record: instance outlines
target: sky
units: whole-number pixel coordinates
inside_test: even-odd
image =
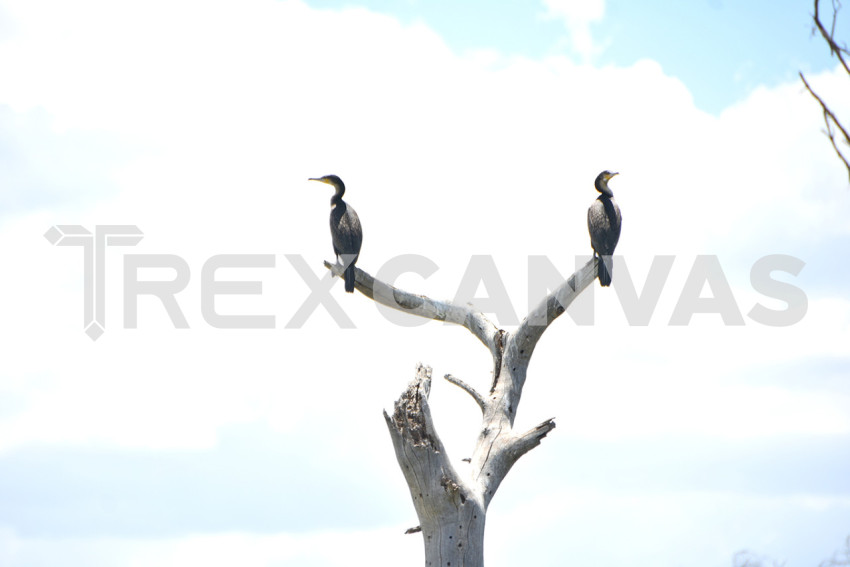
[[[838,114],[850,117],[850,81],[811,32],[809,3],[697,1],[670,5],[609,1],[465,2],[150,1],[0,2],[0,305],[0,566],[244,565],[261,567],[422,564],[421,536],[402,533],[418,523],[381,414],[403,392],[419,361],[485,389],[491,372],[488,352],[464,329],[385,312],[336,281],[323,303],[313,297],[332,254],[327,225],[329,188],[306,179],[336,172],[365,228],[359,267],[417,294],[476,304],[509,332],[540,298],[554,271],[566,277],[591,254],[585,220],[599,170],[620,171],[611,183],[625,218],[611,288],[591,287],[544,335],[535,351],[515,425],[521,431],[554,416],[558,427],[512,469],[487,511],[486,564],[732,566],[736,552],[795,566],[816,565],[844,547],[850,529],[850,269],[843,260],[850,245],[850,184],[823,131],[820,111],[796,76],[801,69]],[[435,378],[430,407],[450,457],[461,472],[478,436],[478,410],[458,388]],[[87,333],[84,247],[57,238],[81,232],[96,248],[103,333]],[[765,310],[787,321],[778,327],[758,319]],[[170,304],[148,292],[179,289]]]

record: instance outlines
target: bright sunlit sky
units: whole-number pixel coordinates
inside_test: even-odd
[[[485,544],[487,565],[730,566],[741,549],[799,567],[816,565],[842,547],[850,531],[850,193],[846,173],[823,134],[819,107],[799,83],[798,70],[850,121],[850,81],[811,31],[809,2],[698,0],[677,3],[608,1],[468,2],[251,0],[239,3],[184,0],[51,2],[0,0],[0,382],[0,566],[263,566],[422,565],[421,535],[402,535],[418,522],[381,415],[406,387],[419,360],[434,367],[431,409],[450,456],[462,472],[477,435],[479,411],[466,394],[439,378],[449,372],[484,390],[490,382],[490,355],[465,329],[381,313],[370,300],[335,283],[330,295],[355,326],[344,330],[322,304],[301,325],[291,323],[333,256],[327,222],[331,189],[306,179],[336,172],[365,228],[359,267],[374,275],[390,275],[393,265],[413,266],[395,284],[440,299],[471,300],[491,307],[490,317],[509,330],[540,299],[541,287],[528,258],[544,256],[566,277],[591,252],[585,223],[596,174],[605,168],[621,172],[611,183],[625,217],[612,288],[590,287],[575,306],[593,322],[579,325],[568,313],[551,325],[535,351],[516,424],[522,431],[554,415],[558,428],[512,469],[489,508]],[[44,235],[53,225],[134,225],[144,234],[135,246],[107,246],[103,257],[105,333],[94,342],[84,331],[83,248],[51,245]],[[704,254],[716,258],[744,325],[727,326],[718,313],[695,313],[686,327],[669,325],[692,268]],[[808,302],[805,317],[791,326],[769,327],[748,316],[755,306],[783,312],[788,305],[752,286],[749,273],[760,257],[790,255],[806,263],[798,275],[775,271],[773,278],[801,290]],[[273,329],[225,329],[211,325],[206,261],[223,254],[258,255],[267,264],[218,269],[216,280],[261,283],[261,292],[217,295],[212,309],[223,315],[265,315]],[[620,294],[629,280],[641,291],[659,254],[676,256],[648,325],[630,325]],[[150,294],[126,301],[133,262],[147,262],[138,280],[168,282],[179,271],[189,278],[175,305],[189,327],[177,329],[161,301]],[[470,267],[481,256],[492,258],[490,274],[479,286]],[[839,21],[839,36],[850,37],[850,10]]]

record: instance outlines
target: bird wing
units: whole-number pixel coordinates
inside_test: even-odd
[[[357,213],[349,206],[345,206],[344,210],[334,210],[331,216],[331,228],[333,245],[335,254],[339,255],[348,254],[353,254],[356,260],[359,255],[362,243],[362,228]]]
[[[588,210],[588,227],[592,247],[598,255],[609,255],[613,254],[619,239],[621,226],[621,216],[619,208],[615,202],[611,199],[601,197],[596,199]]]
[[[604,245],[606,240],[606,233],[608,226],[607,218],[606,218],[602,204],[599,200],[595,200],[588,210],[588,229],[591,241],[591,245],[596,254],[603,255],[607,253]]]
[[[614,199],[610,198],[604,203],[605,213],[609,221],[609,228],[607,235],[606,248],[610,250],[609,254],[613,254],[619,240],[622,222],[622,217],[619,207]]]

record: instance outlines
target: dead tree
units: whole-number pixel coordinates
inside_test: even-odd
[[[461,473],[454,468],[441,441],[432,418],[428,402],[431,383],[431,367],[418,365],[415,377],[395,403],[392,414],[384,413],[399,464],[406,479],[420,524],[408,533],[421,531],[424,540],[426,567],[482,567],[484,529],[487,509],[500,484],[516,461],[539,443],[555,426],[554,419],[547,419],[529,431],[517,432],[513,427],[533,350],[546,329],[597,276],[597,259],[593,258],[544,299],[525,318],[513,333],[498,328],[482,314],[469,305],[462,306],[409,293],[386,284],[357,268],[355,288],[364,295],[383,305],[414,315],[461,325],[470,331],[491,353],[494,377],[488,391],[480,392],[459,378],[447,374],[444,378],[470,395],[481,410],[482,418],[479,435],[468,466]],[[338,278],[343,272],[343,265],[324,264]]]
[[[838,156],[844,164],[850,178],[850,161],[848,161],[847,153],[850,149],[850,134],[835,115],[826,102],[815,92],[806,79],[802,72],[799,72],[800,77],[805,87],[820,105],[825,125],[825,132]],[[821,20],[819,9],[820,0],[814,0],[813,33],[819,33],[829,47],[831,55],[837,58],[850,78],[850,68],[845,58],[850,55],[846,45],[839,45],[835,37],[838,12],[841,8],[840,0],[832,0],[832,22],[828,29]],[[843,146],[843,151],[839,144]]]

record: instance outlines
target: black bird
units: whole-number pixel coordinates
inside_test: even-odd
[[[614,252],[620,236],[622,218],[620,210],[608,185],[608,181],[617,174],[606,170],[600,173],[595,180],[595,188],[601,193],[588,210],[588,228],[595,257],[599,255],[598,272],[598,277],[601,286],[609,286],[612,278],[610,265],[606,265],[606,261],[610,262],[610,257]]]
[[[362,228],[356,211],[341,199],[345,191],[345,186],[342,180],[336,175],[327,175],[322,177],[308,179],[332,185],[335,189],[335,193],[331,199],[330,227],[332,236],[332,242],[335,255],[340,258],[345,266],[344,277],[346,292],[352,293],[355,288],[355,264],[358,258],[362,243]]]

